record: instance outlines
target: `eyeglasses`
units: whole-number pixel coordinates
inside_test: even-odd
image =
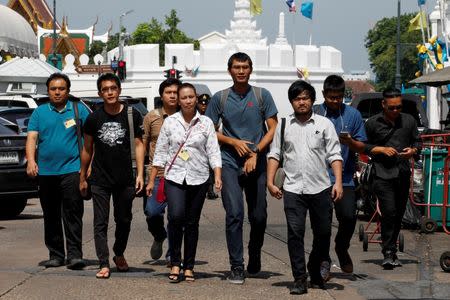
[[[334,101],[342,100],[344,97],[344,95],[338,95],[336,96],[325,96],[326,99]]]
[[[387,108],[390,112],[391,111],[397,110],[397,111],[402,109],[403,106],[402,105],[399,105],[395,106],[387,106]]]
[[[119,88],[116,86],[113,86],[109,87],[105,87],[101,89],[101,93],[107,93],[111,91],[112,92],[117,92]]]

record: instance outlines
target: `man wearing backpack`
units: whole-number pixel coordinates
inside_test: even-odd
[[[222,121],[222,132],[217,132],[218,139],[221,144],[223,168],[222,172],[223,188],[221,193],[223,203],[226,213],[226,236],[231,268],[231,273],[228,279],[230,283],[243,284],[245,279],[244,272],[243,243],[243,222],[244,214],[243,191],[245,193],[248,209],[248,216],[251,228],[248,248],[249,260],[246,271],[250,274],[257,274],[261,269],[261,249],[263,244],[267,218],[266,185],[266,153],[275,133],[278,112],[273,99],[269,91],[249,85],[249,81],[252,70],[252,61],[247,54],[239,52],[232,55],[228,61],[228,71],[232,78],[234,83],[232,87],[218,92],[212,98],[206,112],[216,126]]]
[[[94,234],[95,246],[100,265],[100,271],[96,274],[97,278],[107,279],[110,275],[109,254],[107,236],[111,194],[114,208],[114,220],[116,224],[115,239],[113,250],[115,255],[113,259],[119,272],[126,272],[129,268],[124,256],[129,236],[132,217],[132,203],[136,193],[140,192],[144,186],[143,176],[144,160],[144,146],[142,140],[142,117],[138,111],[120,102],[121,84],[119,79],[115,74],[108,73],[100,76],[97,81],[98,94],[104,100],[104,105],[89,116],[84,127],[84,137],[85,143],[81,159],[82,163],[80,175],[80,190],[82,194],[86,193],[88,186],[86,180],[86,173],[93,154],[95,144],[95,153],[92,163],[92,173],[90,177],[94,211]],[[133,148],[135,148],[137,175],[134,179],[132,162]]]

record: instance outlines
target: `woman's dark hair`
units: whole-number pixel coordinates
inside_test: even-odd
[[[162,97],[163,94],[165,89],[170,86],[175,85],[178,87],[181,85],[181,81],[179,79],[173,78],[169,78],[161,82],[161,83],[159,87],[159,95]]]
[[[100,76],[97,80],[97,88],[99,92],[101,92],[101,88],[103,81],[115,81],[115,82],[119,89],[121,89],[121,83],[119,77],[112,73],[105,73],[101,75]]]
[[[184,88],[189,88],[193,90],[196,96],[197,94],[196,89],[194,85],[190,83],[186,83],[188,82],[184,83],[183,83],[178,86],[178,95],[180,91],[180,90]]]
[[[313,86],[307,82],[302,80],[297,80],[289,87],[288,94],[289,101],[291,102],[298,96],[305,91],[307,91],[309,96],[312,101],[313,102],[314,102],[316,98],[316,94],[315,90]]]
[[[65,74],[61,73],[54,73],[50,75],[47,80],[46,83],[47,91],[49,87],[51,81],[58,79],[61,79],[65,81],[66,83],[67,89],[70,90],[71,84],[69,77]]]

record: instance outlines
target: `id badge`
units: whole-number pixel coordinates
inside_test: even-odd
[[[181,152],[180,150],[179,156],[182,160],[187,161],[189,158],[190,157],[189,154],[186,150],[182,150]]]
[[[64,123],[65,128],[67,129],[75,125],[76,125],[76,123],[74,119],[68,119],[70,120],[66,120]]]

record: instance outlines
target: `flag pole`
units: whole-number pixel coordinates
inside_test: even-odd
[[[311,18],[309,29],[309,44],[311,47],[312,43],[312,24],[313,22]]]
[[[291,11],[292,17],[293,26],[292,28],[293,32],[292,30],[292,43],[294,58],[295,56],[296,40],[296,34],[295,27],[296,29],[295,22],[296,24],[295,19],[295,13],[296,15],[295,11],[293,14]]]
[[[424,26],[423,21],[424,18],[422,17],[425,16],[425,22],[427,22],[426,16],[424,12],[423,13],[423,9],[422,5],[419,5],[420,13],[420,26],[422,37],[423,43],[425,46],[426,41],[425,38]]]

